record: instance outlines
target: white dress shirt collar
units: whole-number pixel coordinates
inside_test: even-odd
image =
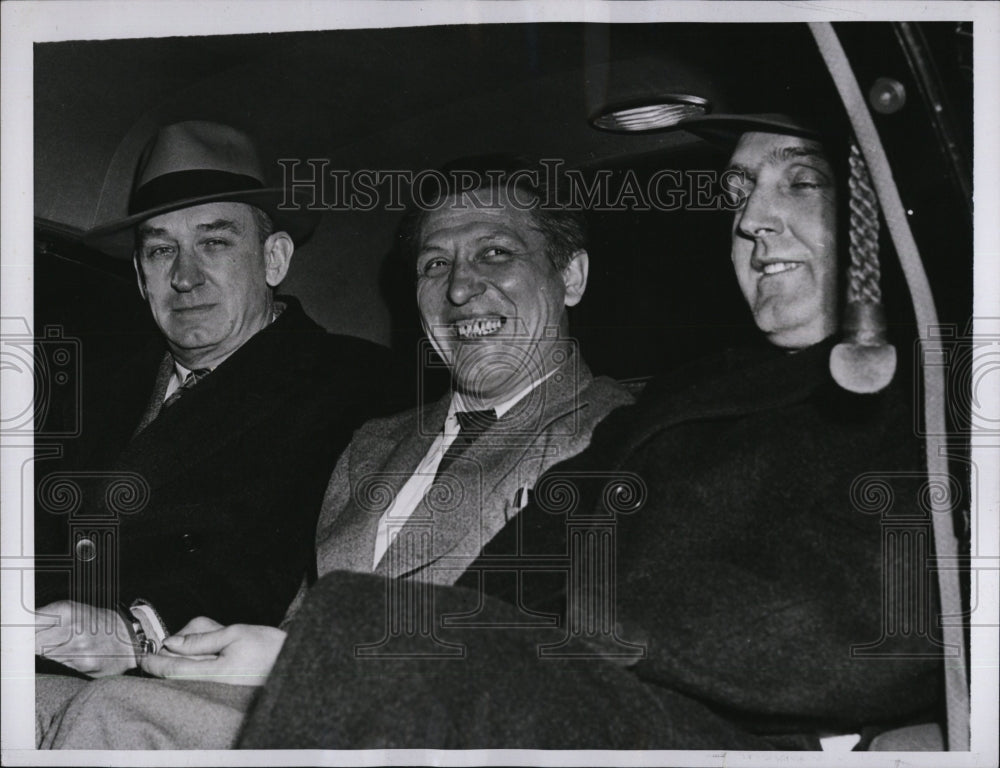
[[[549,371],[546,375],[531,383],[517,392],[510,398],[493,407],[498,419],[502,417],[512,408],[532,391],[556,372],[558,368]],[[455,391],[453,395],[449,408],[447,420],[453,420],[455,412],[484,410],[480,407],[475,407],[462,393]]]
[[[468,402],[460,393],[454,392],[443,427],[434,440],[420,463],[380,519],[376,533],[372,566],[374,570],[403,526],[413,513],[434,481],[444,454],[456,439],[461,428],[455,412],[483,409],[470,407]],[[555,369],[495,407],[498,420],[499,419],[559,369]]]

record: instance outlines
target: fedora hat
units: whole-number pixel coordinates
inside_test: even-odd
[[[115,257],[130,258],[134,247],[133,227],[141,222],[164,213],[212,202],[237,202],[257,206],[271,217],[277,231],[287,232],[297,246],[305,242],[318,224],[319,214],[296,200],[292,190],[266,186],[263,168],[252,140],[245,134],[231,126],[205,121],[188,121],[162,127],[148,144],[140,156],[130,195],[127,214],[124,218],[95,227],[85,234],[84,243]],[[290,203],[292,208],[285,210],[278,207]],[[301,190],[311,200],[313,195],[307,190]]]

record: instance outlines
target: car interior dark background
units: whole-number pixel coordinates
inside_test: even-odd
[[[649,24],[515,23],[36,43],[34,47],[34,327],[38,335],[77,340],[78,366],[65,385],[36,393],[36,430],[47,435],[69,435],[86,417],[90,386],[157,333],[139,297],[132,266],[83,246],[84,231],[123,215],[137,157],[157,127],[184,120],[212,120],[236,126],[256,139],[277,183],[283,181],[278,159],[299,160],[299,180],[311,173],[306,161],[319,161],[327,171],[418,171],[438,168],[456,158],[505,152],[557,161],[589,181],[607,174],[612,205],[586,211],[590,233],[590,278],[585,298],[571,313],[572,331],[594,373],[639,381],[758,336],[734,278],[729,257],[731,214],[723,205],[693,205],[690,187],[685,204],[669,211],[645,206],[624,189],[635,178],[640,188],[665,168],[689,180],[724,168],[728,150],[680,127],[636,132],[602,130],[594,121],[611,107],[669,101],[698,106],[698,114],[794,112],[821,103],[847,123],[830,74],[805,23],[655,23]],[[871,109],[934,295],[939,321],[956,341],[970,334],[973,294],[972,164],[973,150],[973,24],[959,20],[934,22],[847,22],[834,25]],[[426,375],[411,279],[393,245],[401,207],[331,205],[310,241],[297,250],[281,291],[297,296],[311,316],[332,332],[364,337],[392,348],[407,401],[429,401],[446,386],[441,369]],[[890,340],[912,352],[917,334],[911,300],[884,226],[880,247]],[[967,395],[950,392],[949,427],[964,435],[969,417]],[[891,106],[880,111],[877,101],[886,88],[895,89]]]
[[[619,196],[628,173],[644,183],[662,168],[685,171],[685,182],[724,167],[727,151],[687,131],[612,132],[596,129],[591,119],[610,106],[655,100],[666,95],[695,97],[709,114],[792,111],[807,103],[840,104],[829,75],[805,24],[494,24],[35,44],[34,57],[35,328],[54,326],[81,342],[83,370],[103,370],[154,330],[137,293],[131,266],[82,247],[79,234],[124,212],[136,156],[157,126],[191,118],[230,123],[255,136],[280,183],[276,158],[303,160],[296,173],[308,175],[307,159],[321,160],[337,171],[434,169],[455,158],[502,151],[558,161],[590,178],[610,169],[612,210],[590,210],[591,276],[585,300],[572,312],[573,329],[593,370],[623,379],[646,377],[752,336],[754,330],[729,267],[729,213],[712,206],[701,211],[689,201],[678,210],[641,210],[643,201]],[[972,23],[969,22],[835,24],[863,90],[888,77],[905,88],[906,102],[897,112],[875,115],[935,296],[940,319],[963,330],[971,317],[972,273],[971,235]],[[296,254],[282,290],[299,297],[310,314],[327,329],[392,345],[405,371],[417,364],[418,327],[412,296],[391,252],[400,210],[350,210],[339,204],[325,214],[317,232]],[[891,329],[911,341],[909,302],[894,258],[882,259]],[[42,419],[63,418],[57,391]],[[430,388],[413,397],[433,397]]]

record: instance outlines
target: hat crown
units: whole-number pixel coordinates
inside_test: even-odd
[[[267,187],[262,165],[254,143],[249,136],[231,126],[207,121],[185,121],[162,127],[146,145],[137,163],[125,217],[91,229],[84,238],[88,245],[120,258],[131,258],[134,245],[131,228],[142,221],[169,212],[215,202],[230,202],[251,205],[267,213],[274,223],[276,231],[285,231],[297,246],[306,241],[318,224],[320,211],[309,208],[308,191],[279,186]]]
[[[245,134],[230,126],[206,121],[188,121],[166,126],[160,130],[150,144],[140,161],[134,190],[166,174],[187,171],[215,171],[251,177],[263,185],[264,176],[259,158],[252,140]]]

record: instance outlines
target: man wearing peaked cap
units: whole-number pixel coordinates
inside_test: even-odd
[[[920,497],[926,477],[921,440],[912,433],[912,384],[905,364],[885,389],[848,390],[828,366],[841,312],[836,283],[844,240],[838,237],[838,189],[845,184],[831,146],[799,122],[767,116],[727,116],[707,121],[714,131],[729,130],[734,192],[730,255],[735,277],[760,334],[760,342],[678,368],[649,383],[636,406],[616,410],[596,426],[588,449],[548,469],[535,483],[531,503],[493,537],[452,587],[434,586],[427,625],[441,629],[435,639],[461,648],[461,661],[447,663],[424,652],[418,636],[386,648],[385,614],[393,595],[365,574],[323,574],[298,610],[264,689],[255,699],[236,746],[243,748],[805,749],[878,745],[895,730],[923,733],[925,748],[941,748],[936,723],[941,691],[940,617],[925,544],[931,517]],[[496,578],[504,571],[518,571],[518,578]]]
[[[42,559],[68,553],[72,563],[57,572],[37,574],[36,601],[40,616],[36,645],[40,670],[106,676],[137,668],[137,658],[202,614],[227,622],[278,623],[311,562],[311,544],[327,478],[356,425],[378,412],[388,355],[382,347],[360,339],[330,334],[310,319],[295,298],[274,294],[287,273],[295,247],[310,237],[319,215],[300,206],[280,188],[269,187],[251,138],[227,125],[193,120],[161,128],[140,156],[126,216],[88,232],[85,242],[118,258],[132,258],[140,292],[163,338],[115,375],[105,375],[87,405],[85,426],[69,480],[77,484],[84,500],[74,520],[50,511],[40,493],[36,525],[36,555]],[[128,505],[110,489],[125,487]],[[88,527],[75,524],[82,515],[94,522]]]

